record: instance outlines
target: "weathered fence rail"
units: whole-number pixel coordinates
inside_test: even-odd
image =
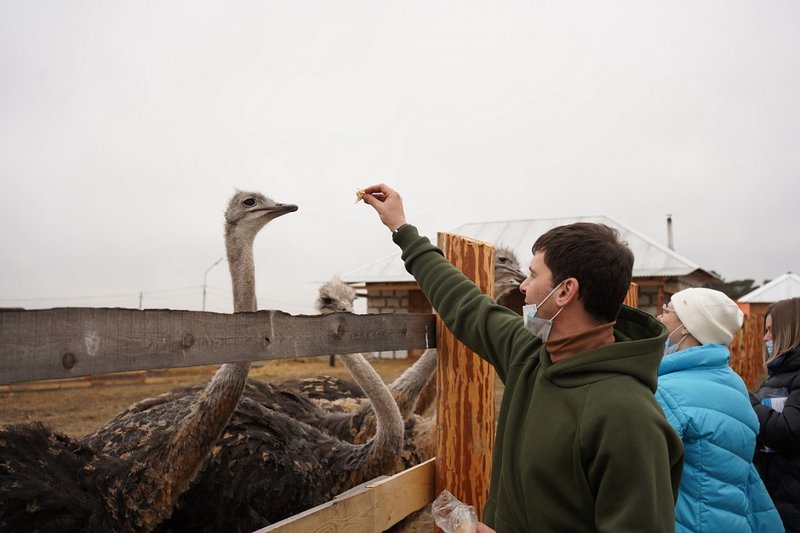
[[[412,513],[423,508],[435,499],[434,471],[435,457],[409,469],[394,475],[377,478],[338,495],[332,500],[259,530],[254,533],[290,533],[294,532],[315,533],[338,531],[371,532],[382,532]]]
[[[279,311],[226,314],[193,311],[120,309],[116,308],[59,308],[40,310],[0,310],[0,384],[162,368],[170,368],[234,362],[290,358],[307,356],[434,347],[436,343],[434,314],[357,315],[350,313],[338,313],[327,315],[295,316]]]

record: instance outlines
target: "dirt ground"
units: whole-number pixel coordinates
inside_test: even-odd
[[[124,408],[137,401],[169,391],[176,387],[206,381],[213,373],[216,367],[198,367],[190,369],[174,369],[149,378],[146,383],[129,380],[94,380],[91,387],[82,386],[73,388],[0,393],[0,425],[5,425],[33,421],[41,421],[55,430],[74,437],[79,437],[98,428]],[[286,379],[327,375],[349,377],[343,365],[339,362],[331,368],[327,356],[300,359],[272,361],[254,366],[249,375],[266,381],[279,382]],[[373,360],[373,366],[386,383],[390,382],[402,373],[413,361],[399,360]],[[433,532],[433,521],[428,510],[423,510],[393,530],[408,533]]]
[[[91,387],[77,386],[60,390],[53,390],[0,393],[0,425],[31,421],[41,421],[53,429],[74,437],[79,437],[101,426],[124,408],[137,401],[169,391],[177,387],[206,381],[217,368],[207,366],[171,370],[158,373],[146,383],[137,383],[132,380],[94,380]],[[291,378],[320,376],[325,375],[344,377],[350,376],[339,361],[331,368],[327,356],[273,361],[258,364],[251,369],[249,376],[267,381],[278,382]],[[389,382],[401,374],[410,364],[409,360],[371,360],[384,381]]]

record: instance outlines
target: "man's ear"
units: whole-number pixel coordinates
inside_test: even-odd
[[[575,278],[566,278],[562,284],[556,295],[556,302],[559,307],[563,307],[575,300],[579,298],[579,281]]]

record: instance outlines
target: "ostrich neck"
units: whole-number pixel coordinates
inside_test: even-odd
[[[222,364],[205,388],[199,394],[191,409],[174,432],[164,453],[151,456],[149,466],[154,476],[140,486],[149,501],[158,502],[145,513],[144,522],[154,527],[170,515],[181,494],[187,490],[227,423],[238,403],[245,386],[250,366],[249,362]],[[234,297],[234,312],[257,311],[252,239],[239,243],[227,233],[226,241]]]
[[[253,312],[257,310],[255,283],[255,271],[253,255],[253,239],[238,239],[230,235],[227,244],[227,253],[232,283],[234,306],[234,312]]]
[[[432,378],[437,366],[437,351],[434,349],[427,349],[420,358],[389,386],[389,388],[397,404],[403,418],[407,417],[414,409],[422,391],[432,382]]]
[[[361,354],[347,354],[340,357],[348,371],[362,388],[374,407],[376,417],[377,427],[374,439],[377,445],[372,447],[373,453],[386,453],[386,450],[392,450],[398,454],[402,444],[404,429],[404,424],[398,407],[389,389],[374,369]]]

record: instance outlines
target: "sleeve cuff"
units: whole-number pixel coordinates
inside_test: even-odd
[[[410,224],[406,223],[397,228],[392,234],[392,240],[399,246],[403,248],[419,236],[416,227]]]

